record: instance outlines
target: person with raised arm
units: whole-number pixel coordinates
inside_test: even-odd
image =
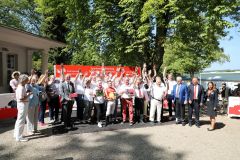
[[[84,107],[84,83],[86,74],[83,75],[82,71],[80,70],[79,69],[78,73],[75,78],[74,81],[75,90],[77,94],[76,100],[77,106],[77,120],[82,121],[83,121]]]
[[[117,94],[115,88],[114,88],[111,80],[109,78],[108,82],[108,86],[105,90],[104,92],[107,102],[106,120],[105,126],[106,126],[110,123],[112,123],[112,117],[114,113],[115,107],[115,101],[117,97]]]
[[[166,89],[164,85],[162,84],[161,79],[161,78],[157,76],[156,78],[156,82],[151,84],[150,90],[151,100],[150,111],[150,115],[149,119],[154,125],[155,121],[155,113],[157,109],[157,123],[161,123],[161,112],[163,103],[163,99],[166,95]]]
[[[57,123],[59,121],[59,117],[58,117],[60,105],[59,100],[59,86],[56,81],[54,75],[50,75],[48,83],[46,87],[46,91],[48,96],[49,115],[50,119],[50,123]]]
[[[104,97],[104,90],[102,84],[102,80],[99,76],[96,81],[97,81],[97,85],[94,89],[93,93],[94,97],[94,106],[96,107],[97,115],[97,119],[98,127],[102,128],[102,117],[104,114],[104,105],[105,107],[104,102],[105,104]]]
[[[39,97],[40,105],[39,105],[40,107],[38,120],[40,124],[40,126],[45,126],[45,122],[44,120],[46,109],[47,102],[47,98],[46,87],[48,83],[48,69],[47,71],[46,69],[45,74],[41,75],[40,78],[39,78],[37,83],[39,87]]]
[[[93,107],[93,95],[94,97],[93,92],[94,87],[91,83],[91,79],[86,79],[84,93],[84,104],[85,108],[84,113],[84,119],[86,123],[93,123],[93,117],[92,113]]]
[[[144,89],[143,82],[141,77],[138,77],[135,84],[134,88],[135,92],[135,99],[134,97],[135,104],[134,102],[135,109],[135,113],[136,121],[143,123],[144,121],[143,122],[144,118],[143,116],[144,110],[144,101],[147,100],[148,100],[148,96],[146,90]]]
[[[74,103],[74,99],[77,95],[75,94],[75,90],[74,85],[71,81],[71,75],[69,74],[68,73],[65,77],[65,78],[64,82],[60,82],[60,84],[59,88],[61,97],[62,109],[62,119],[64,123],[64,127],[69,130],[70,128],[71,130],[73,126],[72,125],[71,119],[72,109]]]
[[[119,93],[121,96],[122,112],[123,119],[122,124],[125,123],[126,123],[126,118],[127,118],[126,114],[127,108],[128,106],[129,114],[129,118],[130,126],[132,126],[134,122],[133,117],[133,102],[134,90],[133,85],[129,83],[129,78],[127,77],[125,77],[124,83],[121,87],[120,86]]]
[[[164,74],[164,79],[167,89],[167,98],[166,96],[168,104],[169,118],[170,122],[173,118],[172,115],[172,108],[173,104],[172,102],[173,98],[172,94],[173,90],[173,86],[177,84],[178,83],[174,80],[173,75],[174,74],[169,73],[165,79],[165,75]],[[176,115],[176,113],[175,108],[174,106],[174,111]],[[165,73],[165,72],[166,71],[162,72]],[[178,121],[177,118],[176,121]]]

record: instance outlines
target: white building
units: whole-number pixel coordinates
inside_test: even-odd
[[[0,25],[0,93],[5,93],[9,91],[9,82],[11,78],[11,73],[16,70],[20,71],[22,73],[26,72],[30,72],[32,68],[32,55],[34,51],[41,51],[42,55],[42,68],[41,66],[42,71],[46,70],[47,69],[48,61],[48,53],[49,49],[57,47],[64,47],[65,45],[66,44],[60,42],[51,40],[47,38],[44,38],[40,36],[27,32],[14,28],[4,26]]]

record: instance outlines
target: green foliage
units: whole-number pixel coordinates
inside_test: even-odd
[[[206,68],[213,62],[222,62],[230,59],[219,46],[219,40],[228,34],[226,29],[238,25],[240,20],[240,0],[220,0],[216,1],[202,0],[179,1],[177,0],[34,0],[24,0],[20,1],[8,0],[1,0],[0,7],[3,11],[0,10],[0,23],[6,23],[13,24],[18,27],[32,30],[30,23],[23,24],[23,17],[34,18],[31,22],[35,19],[42,19],[41,26],[41,34],[50,38],[67,43],[67,47],[63,49],[60,48],[51,50],[49,60],[50,64],[55,64],[64,63],[68,64],[99,65],[103,62],[107,65],[115,65],[119,64],[128,65],[140,65],[145,62],[157,65],[158,69],[162,66],[167,66],[169,71],[177,73],[188,73],[193,74]],[[30,8],[31,14],[27,15],[26,8]],[[3,15],[9,18],[8,22]]]
[[[18,0],[20,1],[12,0],[1,0],[0,3],[0,23],[5,25],[22,29],[36,34],[40,34],[40,29],[41,19],[42,17],[36,12],[35,11],[36,5],[34,1],[35,0]]]

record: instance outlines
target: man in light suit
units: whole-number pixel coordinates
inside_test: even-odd
[[[64,123],[64,127],[68,128],[66,129],[70,129],[72,128],[71,119],[72,109],[74,102],[74,97],[71,96],[71,94],[75,92],[74,88],[74,84],[70,81],[71,77],[68,73],[65,77],[65,81],[60,83],[59,89],[60,91],[62,107],[63,112],[62,113],[63,118],[62,119]]]
[[[200,127],[199,116],[200,110],[200,106],[204,105],[203,104],[204,96],[204,88],[198,83],[198,79],[199,78],[195,77],[193,79],[192,77],[192,82],[189,86],[188,88],[189,94],[189,113],[188,117],[189,115],[188,121],[189,119],[189,125],[191,128],[192,124],[192,116],[193,110],[194,108],[195,118],[195,124],[199,129]]]
[[[187,85],[183,84],[182,81],[182,77],[177,77],[177,84],[174,85],[173,88],[172,92],[173,102],[175,104],[176,112],[176,124],[178,124],[182,123],[182,126],[185,126],[185,105],[187,104],[188,94],[188,90]]]

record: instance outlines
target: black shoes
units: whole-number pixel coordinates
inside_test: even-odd
[[[182,123],[179,121],[176,122],[177,125]]]

